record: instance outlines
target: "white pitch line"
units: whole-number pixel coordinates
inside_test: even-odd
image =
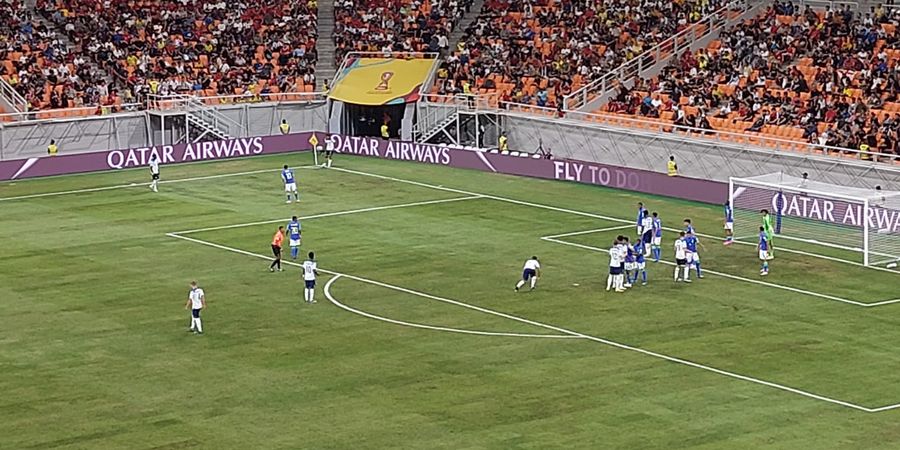
[[[353,313],[369,318],[394,324],[409,327],[438,331],[474,335],[508,337],[543,338],[570,339],[582,339],[579,337],[570,335],[515,333],[480,331],[443,327],[407,322],[388,318],[365,312],[348,306],[340,302],[334,298],[330,291],[332,284],[344,275],[339,274],[332,277],[324,286],[324,294],[329,301],[340,308]]]
[[[871,307],[878,306],[887,305],[889,304],[900,303],[900,299],[892,299],[894,300],[889,300],[872,303],[867,304],[865,305]]]
[[[603,228],[581,231],[548,236],[541,237],[541,239],[552,239],[580,235],[611,231],[630,228],[635,227],[632,225],[623,225],[619,226]]]
[[[151,183],[133,183],[82,189],[35,194],[10,197],[0,197],[0,202],[18,200],[84,193],[96,192],[128,188],[147,187]],[[262,169],[264,170],[249,171],[215,175],[168,180],[161,180],[158,184],[166,184],[206,180],[255,174],[280,171],[282,169]],[[293,168],[298,169],[312,168],[315,166],[299,166]]]
[[[340,211],[299,217],[300,220],[305,220],[354,214],[418,206],[446,203],[469,200],[479,199],[483,197],[477,195],[458,197],[400,204],[364,208],[352,210]],[[244,227],[281,222],[286,222],[291,219],[272,219],[272,220],[226,225],[174,232],[171,234],[190,234],[211,231]]]
[[[784,290],[796,293],[854,305],[857,306],[868,307],[874,304],[855,301],[843,298],[801,289],[743,277],[735,275],[704,269],[703,272],[731,279]],[[604,253],[609,251],[605,249],[582,244],[574,243],[552,238],[542,238],[542,240]],[[662,259],[660,262],[667,265],[673,266],[676,264]]]
[[[331,168],[333,170],[392,181],[434,189],[470,195],[482,195],[484,198],[521,205],[561,212],[615,222],[633,224],[632,220],[606,216],[598,214],[524,201],[488,194],[473,192],[393,177],[355,170],[340,168]],[[803,255],[831,261],[844,263],[864,268],[896,274],[900,274],[900,270],[894,270],[882,267],[868,266],[858,262],[786,248],[778,247],[778,251]],[[698,236],[724,242],[723,237],[699,233]],[[666,231],[679,232],[683,230],[673,228],[663,227]],[[734,241],[738,244],[756,246],[754,243]]]
[[[891,405],[873,409],[849,402],[832,398],[784,385],[716,368],[688,360],[651,351],[607,339],[589,335],[497,311],[385,283],[352,275],[327,270],[319,269],[323,273],[340,276],[402,292],[454,305],[538,327],[577,337],[620,349],[629,351],[718,374],[723,376],[769,387],[813,399],[838,405],[857,410],[871,413],[900,407],[900,405]],[[214,243],[167,232],[168,236],[232,252],[266,260],[272,259],[267,256]],[[286,260],[286,263],[295,266],[301,265]]]

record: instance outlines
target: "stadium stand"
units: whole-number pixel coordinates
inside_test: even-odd
[[[316,0],[293,2],[285,0],[243,0],[236,2],[205,0],[190,2],[171,0],[61,0],[55,1],[39,0],[38,8],[45,17],[62,27],[78,49],[114,76],[124,88],[120,101],[143,101],[148,94],[188,93],[200,96],[235,96],[247,98],[282,92],[312,92],[315,85]]]
[[[335,5],[335,32],[333,37],[336,48],[336,65],[340,64],[346,54],[353,51],[368,52],[437,52],[446,53],[449,48],[449,35],[472,5],[474,0],[336,0]]]
[[[720,1],[695,1],[624,0],[605,2],[578,0],[558,3],[545,0],[488,0],[480,16],[467,30],[466,39],[448,60],[443,69],[435,93],[448,94],[475,92],[500,95],[499,103],[514,103],[553,107],[558,105],[557,99],[577,89],[689,26],[720,6]]]
[[[24,97],[32,110],[63,108],[98,105],[110,94],[102,73],[89,65],[81,55],[70,51],[56,33],[34,19],[18,0],[0,2],[0,76],[20,94]]]
[[[600,111],[701,130],[720,130],[719,138],[753,144],[792,141],[789,149],[804,150],[811,144],[817,148],[832,147],[860,150],[865,158],[871,151],[898,155],[898,135],[900,131],[900,48],[900,37],[896,33],[900,11],[876,7],[862,16],[848,7],[839,10],[800,8],[786,2],[776,4],[761,15],[724,33],[723,38],[696,52],[683,54],[669,64],[657,78],[639,81],[632,90],[621,86],[616,96]]]

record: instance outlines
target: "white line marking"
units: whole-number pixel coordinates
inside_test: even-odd
[[[735,275],[704,269],[703,272],[731,279],[765,286],[789,291],[795,293],[807,295],[858,306],[867,307],[872,306],[872,304],[855,301],[843,298],[801,289],[758,280],[751,279]],[[552,238],[540,238],[543,240],[556,243],[604,253],[609,250],[587,245],[569,242]],[[674,266],[675,263],[663,260],[659,261],[664,264]]]
[[[0,197],[0,202],[18,200],[84,193],[105,191],[128,188],[147,187],[150,183],[133,183],[82,189],[35,194],[10,197]],[[281,169],[265,169],[261,170],[231,173],[207,176],[186,178],[160,181],[159,184],[166,184],[205,180],[256,174],[270,172],[280,172]],[[311,168],[314,166],[299,166],[294,169],[302,169]]]
[[[369,318],[394,324],[404,326],[423,329],[464,334],[488,336],[513,337],[540,338],[573,339],[582,339],[577,336],[568,335],[515,333],[482,331],[461,329],[427,325],[402,321],[388,318],[369,313],[353,308],[341,303],[333,297],[330,291],[331,285],[344,275],[338,274],[331,278],[324,286],[324,294],[329,301],[340,308],[353,313]]]
[[[561,234],[541,237],[541,239],[552,239],[580,235],[611,231],[630,228],[634,228],[634,225],[622,225],[620,226],[610,227],[604,228],[587,230]]]
[[[369,212],[419,206],[446,203],[469,200],[479,199],[483,197],[477,195],[469,196],[409,203],[382,206],[342,211],[299,217],[299,219],[303,220],[346,215]],[[289,221],[289,217],[284,219],[275,219],[263,221],[228,225],[173,232],[173,234],[190,234],[209,231],[237,228]]]
[[[870,408],[849,402],[820,395],[799,389],[716,368],[680,358],[674,357],[610,340],[581,333],[552,325],[547,324],[489,309],[381,282],[352,275],[331,271],[319,268],[321,272],[336,276],[340,276],[402,292],[454,305],[519,322],[596,342],[609,346],[684,365],[740,380],[761,385],[795,394],[861,411],[872,413],[900,407],[900,404],[885,406],[878,408]],[[266,260],[272,259],[267,256],[214,243],[167,232],[168,236],[232,252]],[[288,261],[288,264],[299,266],[299,264]]]
[[[594,218],[615,222],[633,224],[632,220],[618,218],[541,204],[492,195],[433,185],[420,182],[349,169],[339,168],[332,168],[332,170],[377,178],[434,189],[469,195],[480,195],[487,199],[491,199],[516,204]],[[894,270],[881,267],[867,266],[861,263],[802,251],[778,247],[778,251],[798,254],[838,262],[849,264],[869,269],[892,273],[900,275],[900,270]],[[697,233],[697,236],[722,241],[723,237]],[[665,227],[664,230],[678,232],[683,230]],[[737,242],[738,244],[755,246],[757,244],[745,242]]]
[[[872,307],[877,306],[887,305],[889,304],[900,303],[900,299],[894,299],[892,300],[881,301],[879,302],[866,304],[866,306]]]
[[[424,187],[470,195],[480,195],[484,198],[538,208],[561,212],[615,222],[632,224],[632,221],[613,217],[541,204],[501,197],[488,194],[483,194],[413,181],[341,168],[335,168],[334,170],[382,179]],[[868,307],[875,304],[865,303],[790,287],[745,278],[727,274],[714,272],[706,270],[706,272],[713,273],[721,276],[794,292],[859,306]],[[722,238],[697,233],[701,236],[723,241]],[[826,259],[833,259],[820,255],[809,254],[807,255]],[[564,241],[557,241],[562,244],[580,246]],[[869,267],[895,273],[900,273],[887,269]],[[781,247],[779,251],[786,252],[790,250]],[[553,241],[553,238],[542,238],[544,240]],[[804,254],[806,252],[792,251],[791,252]],[[849,262],[863,267],[867,267],[861,264]],[[665,228],[671,231],[681,231],[673,229]],[[596,250],[593,246],[589,249]]]

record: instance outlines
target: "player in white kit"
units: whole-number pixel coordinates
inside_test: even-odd
[[[689,273],[690,267],[688,264],[687,245],[685,238],[686,232],[681,231],[679,237],[675,242],[674,245],[676,264],[674,275],[675,282],[679,281],[679,272],[683,269],[684,276],[683,281],[690,283]]]
[[[302,263],[303,279],[305,284],[304,293],[305,302],[312,304],[317,303],[314,299],[316,280],[318,273],[314,252],[308,252],[308,259]]]
[[[625,292],[624,285],[623,265],[625,256],[622,252],[622,249],[618,240],[613,242],[612,246],[609,250],[610,261],[609,262],[609,273],[607,281],[607,291],[608,291],[614,288],[615,292]]]
[[[151,176],[151,180],[150,189],[154,191],[154,192],[158,192],[158,183],[160,175],[159,160],[155,154],[150,157],[149,165]]]
[[[528,282],[530,282],[530,290],[535,290],[537,280],[541,275],[541,267],[539,262],[537,256],[534,256],[524,263],[522,279],[518,281],[515,287],[516,292]]]
[[[185,305],[185,309],[191,308],[191,324],[188,331],[198,334],[202,334],[203,332],[200,314],[201,310],[206,307],[205,294],[202,288],[199,288],[196,281],[192,281],[190,284],[191,289],[189,295],[189,297]]]

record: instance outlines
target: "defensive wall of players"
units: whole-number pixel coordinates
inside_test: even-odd
[[[669,156],[676,156],[679,176],[704,180],[727,181],[730,176],[745,177],[781,171],[810,174],[811,179],[835,184],[871,188],[877,184],[888,190],[900,190],[900,166],[812,153],[787,152],[698,138],[683,134],[624,129],[575,119],[535,115],[512,111],[483,112],[497,122],[496,130],[504,130],[508,135],[511,149],[530,154],[541,150],[551,153],[556,160],[568,159],[601,166],[664,173]],[[79,153],[169,145],[178,141],[177,119],[160,124],[161,117],[171,114],[177,118],[177,112],[151,110],[73,119],[37,120],[0,124],[0,160],[23,160],[45,156],[50,139],[56,139],[61,156]],[[229,138],[243,138],[279,135],[282,118],[289,123],[293,132],[326,129],[326,109],[324,103],[316,101],[271,102],[218,105],[213,108],[233,124]],[[588,182],[592,172],[577,172],[571,166],[562,178]],[[493,147],[493,136],[482,137],[482,147]],[[308,148],[306,141],[295,144],[296,148]],[[612,179],[600,184],[616,185],[615,174]]]

